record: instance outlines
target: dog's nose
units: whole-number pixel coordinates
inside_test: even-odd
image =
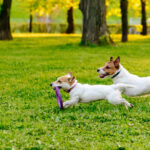
[[[97,72],[101,71],[99,70],[101,69],[97,69]]]
[[[52,84],[51,82],[50,86],[54,85]]]

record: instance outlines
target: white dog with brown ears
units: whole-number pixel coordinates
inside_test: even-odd
[[[86,103],[98,100],[106,99],[110,102],[109,103],[116,105],[119,104],[123,104],[126,108],[131,107],[133,107],[133,105],[128,102],[123,98],[122,99],[121,92],[123,91],[127,88],[133,88],[133,86],[124,84],[108,85],[94,85],[82,84],[78,83],[75,77],[71,75],[73,74],[72,73],[68,73],[67,75],[60,77],[54,82],[50,84],[53,88],[57,87],[61,88],[65,91],[69,93],[70,97],[70,100],[63,103],[63,107],[66,108],[71,106],[79,102],[84,103]]]
[[[113,57],[111,57],[109,62],[108,62],[102,67],[97,69],[97,72],[100,73],[100,78],[111,77],[114,83],[116,84],[120,84],[120,83],[132,85],[135,87],[131,88],[127,88],[124,90],[124,94],[128,96],[136,96],[148,94],[150,93],[150,77],[140,77],[136,75],[130,74],[120,63],[120,57],[119,57],[114,61],[113,62]]]

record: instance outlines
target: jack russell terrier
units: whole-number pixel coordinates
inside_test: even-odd
[[[124,84],[106,85],[94,85],[82,84],[78,83],[75,77],[71,75],[73,74],[72,73],[68,73],[67,75],[60,77],[54,82],[49,85],[53,87],[53,88],[57,87],[61,88],[65,91],[69,93],[70,97],[70,100],[63,103],[63,107],[66,108],[67,108],[79,102],[84,103],[86,103],[98,100],[106,99],[110,102],[109,103],[116,105],[119,104],[123,104],[126,108],[131,107],[133,107],[133,105],[128,102],[123,98],[122,99],[121,92],[127,88],[133,88],[133,86]]]
[[[135,86],[132,88],[126,88],[123,93],[128,96],[137,96],[141,95],[148,94],[150,93],[150,77],[140,77],[136,75],[130,74],[120,63],[120,57],[119,57],[114,61],[113,62],[113,57],[111,57],[109,62],[108,62],[102,67],[97,69],[97,72],[100,73],[99,77],[102,78],[108,77],[112,78],[113,82],[116,84],[122,83],[125,84],[129,84]]]

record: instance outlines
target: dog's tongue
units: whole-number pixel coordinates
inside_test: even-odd
[[[105,74],[100,74],[99,76],[100,78],[104,78]]]

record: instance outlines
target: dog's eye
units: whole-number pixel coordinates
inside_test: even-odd
[[[61,83],[60,79],[59,81],[58,79],[58,83]]]
[[[106,69],[110,69],[110,67],[108,66],[106,66]]]

